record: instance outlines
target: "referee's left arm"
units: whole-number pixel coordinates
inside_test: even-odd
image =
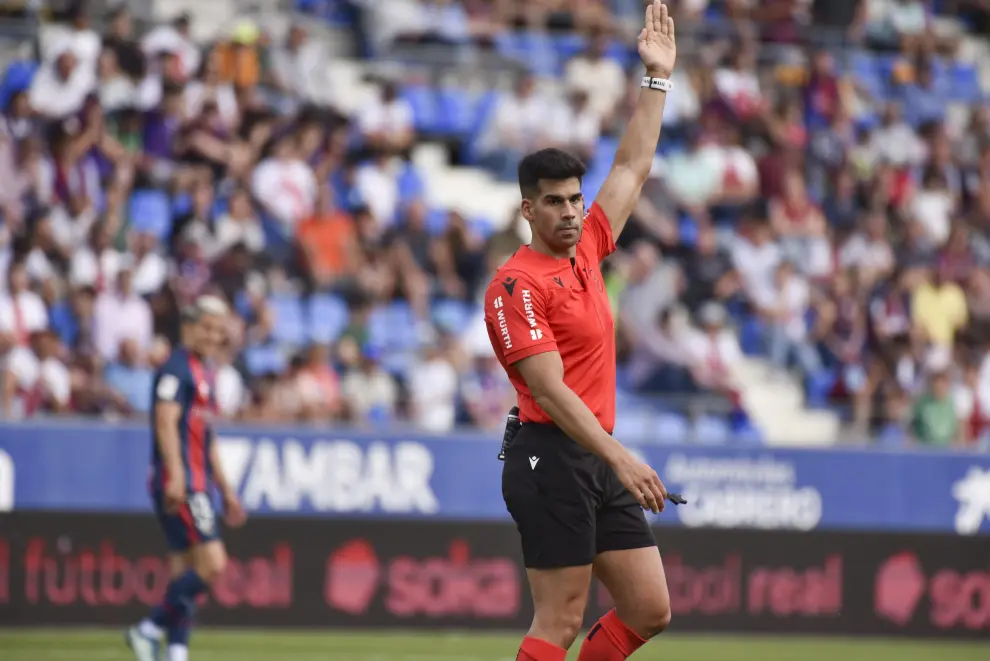
[[[661,5],[662,14],[648,10],[646,28],[639,38],[639,51],[646,68],[640,95],[630,122],[620,142],[610,173],[595,199],[610,222],[613,237],[618,238],[638,200],[642,188],[652,167],[661,130],[663,114],[676,54],[673,20],[668,17],[666,8]]]

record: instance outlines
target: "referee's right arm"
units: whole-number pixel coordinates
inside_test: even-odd
[[[544,294],[526,272],[511,272],[506,279],[511,288],[494,281],[486,294],[486,321],[493,346],[497,348],[507,368],[511,365],[517,370],[534,402],[565,433],[578,444],[600,457],[613,468],[622,483],[644,508],[656,512],[663,511],[666,491],[655,470],[637,459],[603,428],[590,408],[564,381],[564,366],[549,322]]]
[[[559,352],[554,350],[533,355],[523,359],[514,365],[526,383],[536,403],[569,437],[583,447],[599,456],[615,470],[620,480],[644,508],[656,513],[664,510],[666,490],[656,473],[651,467],[639,461],[618,441],[604,430],[594,414],[573,390],[564,383],[564,367]]]

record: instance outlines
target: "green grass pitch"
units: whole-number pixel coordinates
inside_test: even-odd
[[[513,661],[519,636],[464,633],[415,634],[385,632],[317,632],[299,633],[209,630],[194,633],[189,661]],[[986,661],[990,658],[987,643],[959,643],[871,639],[732,637],[673,634],[654,641],[631,658],[637,661]],[[123,632],[43,629],[16,632],[0,630],[0,658],[4,661],[131,661],[133,657],[123,643]],[[576,645],[568,659],[577,659]]]

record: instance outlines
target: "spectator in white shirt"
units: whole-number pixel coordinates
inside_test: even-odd
[[[229,131],[235,130],[240,120],[240,110],[236,92],[232,84],[221,79],[221,56],[219,50],[213,50],[196,79],[186,85],[184,95],[187,117],[195,117],[202,114],[212,105],[219,114],[219,124]]]
[[[90,27],[90,17],[84,2],[76,2],[70,13],[70,24],[55,24],[51,25],[46,37],[49,47],[44,49],[43,60],[52,61],[60,54],[70,50],[78,60],[79,66],[87,70],[91,73],[95,73],[98,59],[102,49],[102,40],[100,35]]]
[[[768,222],[757,209],[753,209],[743,220],[740,230],[734,241],[731,251],[732,261],[741,278],[744,293],[756,309],[763,309],[773,304],[775,297],[775,273],[782,259],[782,255],[779,246],[773,241],[771,229]]]
[[[615,60],[606,56],[609,40],[607,34],[600,32],[592,36],[587,51],[571,59],[565,68],[565,80],[569,89],[584,92],[590,101],[590,109],[598,118],[600,123],[607,122],[615,112],[626,92],[626,76],[621,65]]]
[[[714,75],[715,88],[719,95],[739,117],[745,119],[754,117],[766,108],[756,70],[756,53],[752,45],[742,45],[730,56],[727,65],[717,69]]]
[[[977,354],[968,356],[962,367],[962,378],[954,385],[952,393],[954,405],[965,442],[983,447],[990,447],[990,384],[980,380],[981,367],[986,363],[988,354],[981,355]]]
[[[270,155],[255,168],[252,178],[252,194],[283,226],[290,234],[298,223],[310,217],[314,212],[317,193],[317,181],[312,169],[308,163],[299,158],[293,136],[289,135],[276,139]]]
[[[386,153],[379,153],[374,161],[359,167],[355,175],[355,188],[361,200],[371,211],[379,227],[389,227],[395,222],[399,203],[399,196],[397,176],[392,163]]]
[[[327,66],[323,50],[318,42],[309,39],[306,29],[302,24],[295,24],[290,27],[283,47],[275,49],[272,54],[272,82],[279,91],[305,101],[314,101],[325,92]]]
[[[141,45],[142,49],[147,55],[152,56],[162,53],[173,53],[177,57],[179,73],[184,79],[188,79],[199,69],[202,59],[200,50],[190,36],[191,24],[191,18],[189,14],[182,14],[169,24],[159,26],[151,30],[144,38]]]
[[[448,432],[453,429],[456,419],[456,398],[458,390],[458,377],[455,369],[441,347],[435,345],[427,349],[422,361],[411,369],[409,375],[409,387],[412,409],[411,414],[415,425],[425,431],[439,433]]]
[[[110,362],[115,360],[122,342],[128,339],[133,340],[141,352],[147,351],[153,340],[153,323],[151,307],[145,300],[135,293],[133,286],[133,265],[131,260],[124,260],[118,273],[116,287],[99,295],[95,305],[95,342],[98,353],[105,361]]]
[[[226,349],[220,360],[220,365],[216,371],[214,390],[214,395],[218,411],[221,416],[228,419],[233,419],[246,410],[249,402],[249,393],[239,372],[232,365],[230,359],[230,350]]]
[[[342,383],[342,393],[352,419],[357,423],[384,422],[391,420],[394,415],[399,393],[394,380],[380,365],[380,351],[374,347],[364,347],[359,366],[346,374]]]
[[[102,52],[99,58],[98,70],[99,94],[101,107],[107,114],[135,106],[137,99],[137,88],[133,81],[120,70],[115,52],[108,49]]]
[[[663,120],[664,129],[669,135],[672,129],[676,132],[685,125],[699,119],[701,112],[701,103],[694,79],[690,71],[678,67],[671,76],[673,88],[668,94],[664,107]],[[636,83],[637,89],[639,84],[637,79]]]
[[[736,335],[724,327],[728,314],[720,303],[708,302],[699,309],[698,318],[701,328],[690,333],[685,339],[685,348],[694,381],[700,387],[726,396],[735,402],[738,398],[735,372],[743,358]]]
[[[891,102],[885,107],[881,117],[881,125],[871,134],[870,151],[878,155],[880,160],[885,161],[896,167],[918,164],[925,159],[927,148],[915,130],[903,120],[901,110],[898,104]]]
[[[31,334],[48,328],[49,322],[48,313],[42,298],[29,289],[29,277],[24,260],[12,261],[8,268],[7,279],[7,293],[0,296],[0,355],[12,346],[28,347]]]
[[[249,194],[246,189],[239,187],[230,194],[227,212],[215,221],[215,243],[213,250],[215,256],[221,256],[236,245],[241,244],[252,254],[259,254],[264,252],[266,239],[262,225],[254,212]]]
[[[944,175],[934,168],[928,168],[924,174],[922,185],[915,193],[910,208],[915,220],[924,228],[925,236],[930,244],[937,247],[943,247],[950,235],[952,217],[956,207],[956,200],[948,186]]]
[[[551,111],[551,105],[545,97],[536,91],[535,80],[528,75],[519,81],[513,93],[500,96],[495,112],[482,140],[479,149],[483,164],[504,181],[516,180],[518,162],[525,153],[546,145],[552,138],[551,127],[547,119]]]
[[[122,255],[121,260],[133,262],[133,290],[140,296],[146,296],[159,292],[165,284],[169,274],[169,263],[158,251],[158,239],[156,235],[144,232],[132,234],[129,238],[130,253],[133,257],[132,261],[126,256]],[[110,290],[114,281],[110,281],[107,286]]]
[[[807,281],[795,272],[794,266],[789,262],[783,262],[778,266],[775,279],[775,298],[766,311],[770,320],[768,338],[770,359],[776,369],[782,374],[787,368],[792,357],[801,369],[803,374],[810,374],[818,371],[821,367],[821,360],[817,349],[809,337],[809,330],[806,316],[810,306],[810,289]]]
[[[82,109],[87,96],[96,89],[97,80],[94,67],[90,69],[80,66],[77,56],[66,47],[61,51],[56,53],[52,61],[43,65],[33,79],[29,92],[29,101],[33,110],[43,117],[54,120],[65,118],[78,112]]]
[[[57,413],[64,413],[69,409],[72,387],[70,373],[60,356],[63,349],[56,334],[48,329],[32,333],[29,346],[17,346],[9,353],[0,376],[0,416],[7,418],[17,418],[28,417],[38,410],[45,410]]]
[[[109,231],[104,223],[97,223],[91,228],[87,245],[74,249],[69,266],[69,282],[74,287],[93,287],[98,292],[103,292],[106,288],[114,286],[121,263],[121,254],[111,246]]]
[[[839,267],[843,270],[856,269],[863,282],[872,283],[893,271],[895,260],[894,252],[886,235],[887,222],[883,213],[875,212],[863,218],[861,231],[854,233],[840,248],[838,256]]]
[[[593,156],[600,136],[601,123],[599,118],[594,112],[589,104],[589,97],[585,91],[576,91],[571,93],[567,101],[558,104],[555,116],[551,123],[554,141],[562,148],[576,154],[585,162],[589,162]]]
[[[410,147],[415,136],[413,121],[413,110],[408,102],[400,97],[396,83],[387,82],[382,86],[380,96],[369,103],[358,113],[358,125],[367,146],[373,149],[395,153],[404,151]]]

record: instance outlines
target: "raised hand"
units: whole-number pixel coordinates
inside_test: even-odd
[[[667,5],[659,0],[655,0],[646,8],[645,25],[638,38],[638,52],[646,68],[648,75],[660,78],[669,78],[674,68],[676,57],[675,27],[673,18],[669,16]]]

